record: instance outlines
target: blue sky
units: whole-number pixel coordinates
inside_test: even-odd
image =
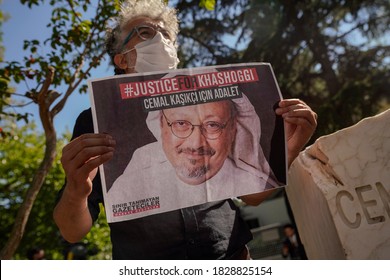
[[[5,61],[22,61],[23,57],[27,55],[23,50],[23,41],[27,39],[37,39],[42,41],[46,39],[51,33],[46,26],[49,22],[51,10],[51,6],[47,5],[40,7],[35,6],[31,9],[21,4],[19,0],[4,0],[0,6],[4,13],[8,13],[10,18],[3,25],[3,43],[5,47]],[[69,99],[63,111],[56,116],[55,121],[55,125],[59,134],[68,129],[72,131],[75,121],[80,112],[90,107],[89,94],[80,94],[76,90]],[[104,61],[92,74],[92,78],[98,78],[112,75],[112,69],[108,66],[108,62]],[[39,129],[41,129],[37,105],[33,104],[24,109],[33,114]],[[14,85],[18,93],[23,93],[27,90],[25,84]],[[23,100],[29,101],[27,98]]]

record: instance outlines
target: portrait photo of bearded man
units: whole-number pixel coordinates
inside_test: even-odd
[[[208,202],[260,192],[283,185],[275,177],[260,145],[261,131],[260,119],[246,95],[242,93],[242,97],[154,111],[149,112],[146,119],[147,127],[157,140],[135,150],[130,161],[124,171],[115,181],[106,196],[106,206],[122,205],[131,201],[141,201],[145,199],[158,198],[158,207],[135,213],[129,208],[115,216],[122,220],[124,216],[135,218],[150,214],[164,212]]]

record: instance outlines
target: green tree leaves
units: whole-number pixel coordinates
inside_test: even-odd
[[[4,129],[10,133],[0,141],[0,173],[2,174],[0,182],[0,225],[1,223],[0,232],[0,246],[3,247],[10,236],[11,230],[14,223],[16,214],[25,198],[27,191],[31,185],[35,173],[43,157],[45,145],[45,138],[43,134],[36,134],[36,127],[34,121],[22,127],[18,127],[15,123],[7,120],[5,123]],[[53,167],[50,171],[44,182],[42,190],[39,194],[31,212],[31,218],[26,228],[26,234],[15,258],[25,259],[27,250],[34,245],[41,246],[46,249],[48,256],[59,249],[59,235],[52,218],[52,210],[54,206],[56,194],[63,183],[64,179],[64,175],[59,160],[59,155],[54,162]],[[64,140],[60,138],[58,148],[59,150],[63,146]],[[63,137],[69,137],[69,133]]]
[[[251,0],[227,1],[217,1],[215,13],[205,12],[192,2],[177,0],[181,18],[180,59],[185,67],[247,62],[271,62],[284,98],[298,97],[306,101],[319,115],[319,124],[315,137],[330,133],[353,124],[365,117],[373,115],[389,107],[390,97],[388,89],[390,85],[390,44],[389,40],[390,10],[390,1],[338,1],[334,0],[324,1],[313,0],[285,1],[270,0],[260,1]]]
[[[204,8],[208,10],[210,10],[210,11],[215,9],[216,1],[214,0],[200,0],[199,6],[202,8]]]
[[[35,123],[31,122],[21,127],[6,119],[4,128],[9,134],[0,140],[0,172],[1,176],[0,185],[0,247],[4,246],[9,238],[16,214],[22,203],[26,198],[26,193],[32,183],[32,179],[44,155],[45,145],[45,137],[43,133],[37,132]],[[28,249],[35,246],[42,247],[45,251],[47,259],[64,259],[63,251],[66,246],[61,237],[52,217],[57,195],[64,183],[65,178],[60,161],[61,150],[70,138],[70,133],[66,132],[58,141],[56,158],[50,170],[36,199],[27,224],[24,236],[14,256],[15,259],[26,259],[26,254]],[[109,230],[104,214],[99,217],[98,227],[93,229],[83,241],[88,247],[97,249],[97,254],[91,257],[95,259],[111,259],[111,250]]]
[[[30,185],[17,212],[9,239],[4,245],[0,253],[0,257],[6,259],[11,258],[18,247],[26,227],[26,223],[31,212],[36,198],[40,191],[55,161],[56,155],[57,137],[54,125],[54,118],[64,107],[70,95],[79,88],[80,93],[86,91],[85,81],[91,74],[91,70],[99,65],[105,53],[103,46],[105,27],[108,19],[115,15],[119,7],[119,0],[113,1],[100,1],[96,7],[88,0],[58,0],[48,2],[52,7],[51,19],[48,25],[52,33],[43,43],[36,39],[24,41],[24,49],[31,53],[19,61],[6,62],[4,66],[0,69],[0,73],[3,79],[0,83],[1,88],[0,95],[0,118],[9,117],[28,120],[29,115],[18,113],[17,108],[26,104],[33,103],[37,104],[40,120],[44,129],[45,145],[44,153],[40,157],[41,161],[29,178]],[[17,93],[8,86],[12,82],[17,84],[24,82],[29,90],[23,93]],[[43,5],[44,1],[32,0],[25,0],[21,2],[31,8],[37,5]],[[15,97],[23,98],[28,101],[16,105],[10,101]]]

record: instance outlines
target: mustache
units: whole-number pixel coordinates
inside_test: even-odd
[[[185,148],[177,148],[176,150],[178,154],[182,153],[194,155],[202,155],[213,156],[216,152],[215,150],[211,148],[207,148],[201,147],[196,149],[187,147]]]

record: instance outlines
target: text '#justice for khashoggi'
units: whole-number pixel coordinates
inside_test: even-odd
[[[128,83],[123,83],[119,85],[120,87],[121,98],[124,99],[153,96],[154,95],[169,94],[186,91],[194,91],[207,88],[221,87],[236,84],[254,82],[259,81],[258,76],[255,68],[248,68],[244,69],[230,70],[225,71],[206,73],[184,76],[179,76],[147,81],[140,81]]]

